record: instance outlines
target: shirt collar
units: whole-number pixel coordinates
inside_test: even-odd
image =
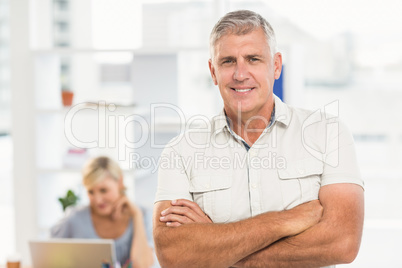
[[[274,94],[274,98],[275,104],[274,108],[275,110],[274,121],[277,121],[282,123],[287,126],[289,125],[290,121],[290,111],[288,106],[280,100],[281,99]],[[226,127],[226,130],[230,132],[230,129],[227,123],[226,116],[224,110],[223,108],[220,113],[216,116],[213,118],[215,134],[216,133],[222,132]]]
[[[218,133],[222,132],[225,128],[229,129],[228,126],[226,116],[223,108],[220,113],[217,116],[213,117],[214,132],[217,134]]]
[[[289,108],[286,104],[282,102],[280,98],[275,95],[274,94],[275,106],[275,121],[281,122],[282,123],[287,126],[289,125],[291,117],[291,113]]]

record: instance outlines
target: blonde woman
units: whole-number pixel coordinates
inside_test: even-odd
[[[140,268],[146,268],[151,267],[153,260],[152,249],[148,246],[143,218],[142,211],[126,197],[122,171],[118,164],[109,158],[105,157],[97,157],[89,161],[83,169],[83,183],[87,190],[90,203],[89,206],[79,207],[71,209],[63,219],[51,229],[51,236],[56,238],[95,238],[114,239],[117,259],[122,265],[131,261],[133,267]]]

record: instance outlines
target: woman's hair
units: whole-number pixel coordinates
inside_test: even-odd
[[[83,178],[83,183],[85,187],[91,187],[106,178],[109,177],[114,179],[117,183],[123,174],[121,169],[116,162],[109,158],[104,156],[100,156],[89,160],[84,167],[82,172]]]
[[[267,40],[270,50],[272,57],[276,52],[276,40],[274,31],[270,24],[260,15],[252,11],[246,10],[236,10],[238,11],[229,12],[218,21],[215,25],[210,35],[210,54],[212,60],[214,58],[215,48],[216,42],[223,36],[228,34],[243,35],[247,34],[259,28],[263,30]]]

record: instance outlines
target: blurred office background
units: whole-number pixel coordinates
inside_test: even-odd
[[[289,104],[315,110],[335,102],[341,118],[350,128],[354,136],[362,175],[365,181],[366,215],[363,239],[359,255],[353,263],[342,267],[402,267],[399,243],[402,238],[402,2],[398,0],[367,1],[355,0],[301,0],[297,1],[191,0],[0,0],[0,266],[8,254],[20,251],[26,263],[30,262],[28,239],[47,237],[49,228],[64,214],[57,200],[70,188],[79,195],[81,204],[87,202],[85,190],[80,185],[80,168],[88,157],[105,154],[117,159],[123,167],[130,197],[142,206],[149,221],[156,184],[153,159],[157,159],[163,145],[183,128],[182,117],[188,119],[197,114],[211,116],[219,112],[222,106],[217,88],[213,86],[208,69],[208,36],[215,22],[228,11],[242,9],[256,10],[270,21],[276,31],[278,44],[284,60],[283,85],[283,99]],[[70,108],[62,105],[62,92],[74,92],[72,115]],[[136,148],[130,146],[134,141],[142,144]],[[156,103],[166,103],[162,106],[150,106]]]

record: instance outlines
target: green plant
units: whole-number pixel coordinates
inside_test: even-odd
[[[76,205],[76,204],[79,199],[79,198],[72,190],[68,190],[65,197],[61,197],[58,199],[61,204],[63,208],[63,211],[65,211],[67,207],[72,205]]]

